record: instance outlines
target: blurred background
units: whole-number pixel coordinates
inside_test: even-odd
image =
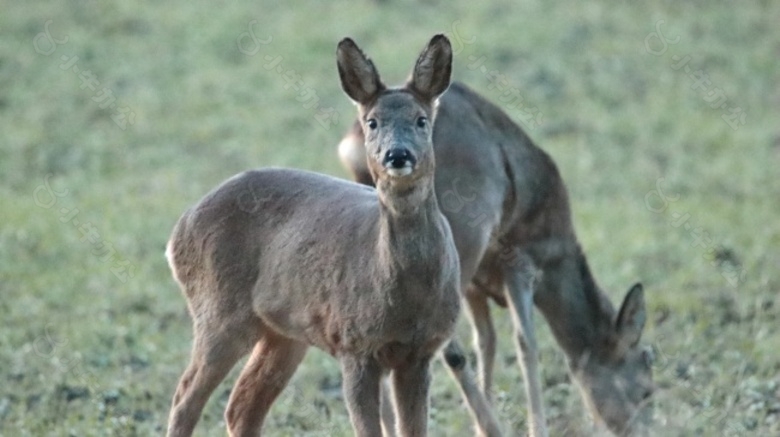
[[[245,169],[272,165],[302,168],[345,177],[334,149],[356,113],[339,86],[334,50],[340,38],[351,35],[374,60],[387,83],[403,82],[421,48],[434,33],[447,32],[455,48],[454,75],[503,108],[557,163],[570,191],[576,226],[596,277],[615,303],[639,279],[645,284],[649,318],[644,339],[656,349],[657,427],[665,435],[777,435],[780,430],[780,305],[778,301],[780,254],[780,86],[780,2],[673,1],[636,2],[451,1],[314,2],[278,5],[274,2],[175,2],[3,1],[0,30],[0,434],[20,436],[143,436],[163,433],[174,387],[188,360],[192,331],[184,300],[171,277],[162,251],[178,215],[221,181]],[[351,429],[339,392],[340,376],[336,360],[313,349],[265,422],[268,435],[351,435]],[[553,435],[592,435],[592,424],[543,319],[537,315],[546,405]],[[504,310],[494,309],[501,336],[496,382],[498,415],[507,428],[522,436],[526,425],[523,383],[511,343],[511,326]],[[471,425],[456,388],[439,362],[435,364],[430,428],[433,436],[466,436]],[[196,432],[200,436],[225,434],[222,414],[239,366],[212,396]],[[459,336],[469,339],[468,323],[463,321]]]

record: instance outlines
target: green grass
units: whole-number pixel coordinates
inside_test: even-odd
[[[658,349],[658,431],[668,435],[721,435],[729,430],[754,435],[776,435],[780,430],[779,288],[780,244],[780,93],[778,72],[780,5],[776,2],[580,2],[502,1],[484,5],[460,0],[449,2],[318,2],[290,9],[267,2],[213,4],[207,3],[6,2],[0,17],[0,318],[0,434],[19,436],[153,435],[162,433],[175,384],[188,359],[192,331],[184,302],[163,259],[164,244],[179,214],[219,182],[246,168],[272,165],[298,167],[344,176],[334,149],[355,111],[341,91],[335,69],[335,44],[349,34],[372,55],[388,83],[404,79],[419,51],[433,33],[456,30],[469,45],[457,46],[454,76],[500,104],[501,95],[481,72],[467,67],[483,55],[487,69],[499,71],[542,116],[542,124],[528,133],[555,158],[570,190],[577,228],[598,280],[616,302],[634,280],[644,281],[650,314],[645,340]],[[351,429],[337,389],[340,378],[336,360],[313,349],[265,423],[269,435],[349,435]],[[554,435],[590,435],[590,420],[566,373],[563,357],[538,316],[546,402]],[[496,310],[502,339],[497,372],[500,417],[520,435],[525,424],[525,401],[506,314]],[[439,363],[435,367],[430,431],[437,436],[464,435],[470,424],[455,386]],[[282,56],[280,67],[296,70],[319,97],[321,106],[334,108],[341,116],[329,130],[322,127],[274,69],[266,70],[264,56]],[[722,89],[730,107],[739,105],[747,115],[745,124],[733,131],[721,117],[727,109],[713,109],[683,70],[673,70],[673,56],[691,55],[690,68],[709,74],[709,90]],[[235,371],[208,403],[196,435],[224,435],[222,415]],[[706,249],[721,245],[719,265],[712,266],[704,247],[693,247],[689,230],[669,225],[675,214],[690,214],[687,223],[710,234]],[[124,131],[111,118],[116,111],[92,100],[105,87],[136,116]],[[240,52],[235,42],[253,20],[257,38],[274,37],[252,57]],[[69,39],[48,56],[36,52],[33,41],[48,19],[54,39]],[[652,212],[644,201],[661,177],[666,195],[680,195],[661,212]],[[79,56],[76,67],[91,71],[100,82],[93,92],[72,70],[62,71],[60,56]],[[645,38],[659,22],[671,45],[658,57],[645,50]],[[746,269],[744,279],[734,287],[721,273],[734,266]],[[37,188],[46,182],[63,196],[47,209],[50,198]],[[132,273],[124,282],[110,270],[121,260]],[[112,259],[102,262],[100,240],[115,249]],[[86,240],[78,228],[86,222],[95,227]],[[73,222],[63,210],[79,209]],[[459,335],[469,337],[465,320]]]

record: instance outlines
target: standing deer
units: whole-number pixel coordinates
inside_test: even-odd
[[[566,188],[552,159],[534,144],[504,112],[462,84],[454,83],[440,100],[433,137],[437,163],[435,185],[438,199],[452,229],[461,262],[461,281],[478,351],[478,371],[482,394],[469,389],[470,381],[461,375],[456,376],[481,432],[495,427],[492,417],[484,408],[486,398],[490,401],[493,367],[496,351],[495,332],[488,305],[490,300],[511,310],[518,360],[525,381],[531,435],[544,437],[548,434],[545,420],[533,320],[534,303],[542,313],[566,356],[571,374],[592,414],[616,434],[626,434],[649,421],[651,414],[650,396],[653,391],[650,350],[639,344],[646,317],[642,286],[638,283],[630,289],[619,311],[615,310],[607,297],[595,282],[574,231]],[[375,179],[367,167],[363,124],[356,123],[338,146],[339,157],[358,182],[371,185]],[[454,356],[448,363],[463,366],[465,359]],[[457,353],[458,343],[454,340],[446,350]]]
[[[286,169],[268,169],[246,172],[224,182],[179,219],[167,247],[167,257],[174,276],[187,299],[194,326],[193,356],[176,389],[170,415],[168,436],[190,436],[210,394],[240,358],[254,349],[231,393],[225,416],[230,436],[258,436],[270,406],[289,381],[310,346],[319,347],[341,360],[344,397],[357,436],[374,437],[382,434],[380,419],[380,378],[389,373],[392,380],[398,435],[425,436],[427,423],[430,359],[452,334],[460,311],[459,260],[448,222],[440,211],[434,189],[434,155],[431,136],[437,98],[449,87],[452,57],[450,42],[438,34],[420,55],[409,81],[401,88],[386,88],[373,65],[350,38],[339,42],[336,62],[344,91],[358,105],[368,158],[367,168],[376,182],[376,189],[318,174]]]

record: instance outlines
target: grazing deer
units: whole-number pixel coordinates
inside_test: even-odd
[[[501,307],[509,307],[514,325],[518,359],[526,385],[531,435],[547,436],[532,311],[534,304],[542,312],[566,356],[571,373],[592,413],[617,434],[629,433],[638,423],[647,423],[651,414],[650,397],[653,389],[650,350],[639,345],[646,317],[642,286],[637,283],[630,290],[618,312],[596,283],[575,235],[566,188],[553,161],[501,110],[462,84],[454,83],[440,99],[433,138],[437,162],[435,185],[440,205],[451,226],[461,263],[461,279],[478,351],[478,373],[484,397],[490,399],[493,367],[496,351],[495,333],[488,305],[491,299]],[[374,179],[367,167],[363,124],[356,122],[337,148],[341,159],[360,183],[373,184]],[[467,378],[457,377],[481,431],[494,426],[478,394],[464,388],[470,384]],[[447,351],[458,351],[457,343],[454,339]],[[447,361],[461,364],[466,360],[455,358]]]
[[[425,436],[427,423],[430,359],[452,334],[460,311],[459,261],[448,222],[440,211],[434,189],[434,160],[432,133],[437,98],[449,87],[452,57],[450,42],[438,34],[420,55],[409,81],[401,88],[386,88],[373,65],[350,38],[339,42],[336,62],[344,91],[358,105],[368,158],[367,169],[375,178],[377,189],[323,175],[287,169],[267,169],[242,173],[222,184],[181,217],[168,244],[167,255],[172,272],[186,296],[194,327],[194,343],[191,361],[176,389],[170,415],[168,436],[190,436],[210,394],[240,358],[254,349],[231,393],[225,416],[230,436],[259,435],[266,414],[295,371],[309,346],[319,347],[341,360],[344,396],[356,435],[368,437],[380,436],[380,378],[387,373],[391,375],[398,434],[405,436]]]

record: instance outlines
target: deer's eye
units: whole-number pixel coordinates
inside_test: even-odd
[[[369,129],[373,130],[377,128],[378,124],[378,123],[375,118],[374,120],[372,117],[372,119],[368,119],[366,123]]]
[[[424,128],[427,124],[427,118],[422,116],[417,118],[417,126],[421,128]]]

